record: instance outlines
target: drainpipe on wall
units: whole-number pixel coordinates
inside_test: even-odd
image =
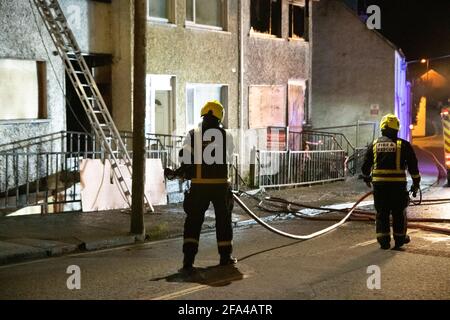
[[[243,173],[243,162],[245,153],[244,142],[244,112],[243,108],[244,102],[244,36],[243,13],[243,0],[239,0],[239,6],[238,10],[239,20],[239,79],[239,113],[238,111],[239,133],[239,169],[241,176]]]

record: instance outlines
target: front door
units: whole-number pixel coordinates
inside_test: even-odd
[[[167,135],[171,134],[172,126],[171,126],[173,118],[173,96],[172,83],[174,78],[169,75],[149,75],[147,78],[147,90],[148,94],[147,101],[146,124],[146,134],[163,134]]]

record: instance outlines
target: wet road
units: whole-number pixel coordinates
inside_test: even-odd
[[[202,235],[201,246],[196,264],[199,270],[194,276],[186,277],[178,273],[181,260],[181,239],[159,242],[100,252],[69,256],[0,268],[0,298],[5,299],[257,299],[450,299],[450,237],[419,231],[411,231],[412,242],[404,252],[391,250],[385,251],[380,250],[374,239],[374,227],[372,223],[351,222],[331,233],[306,242],[298,242],[276,236],[259,227],[237,230],[235,238],[235,254],[240,260],[236,267],[217,267],[217,258],[215,236],[211,234]],[[276,225],[284,230],[299,234],[308,233],[322,228],[330,223],[299,220],[290,220]],[[81,290],[68,290],[66,283],[69,275],[65,272],[71,264],[81,268]],[[367,285],[369,266],[378,266],[381,272],[381,290],[370,290]]]

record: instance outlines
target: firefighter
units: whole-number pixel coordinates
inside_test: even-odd
[[[224,116],[224,109],[219,101],[208,101],[201,110],[202,121],[197,128],[190,131],[186,137],[183,148],[180,152],[181,162],[185,177],[191,181],[191,187],[185,194],[185,199],[183,205],[184,209],[187,214],[184,227],[184,241],[183,248],[184,258],[182,271],[190,272],[194,271],[193,264],[198,250],[200,234],[205,214],[212,201],[214,207],[216,220],[216,233],[218,249],[220,256],[220,265],[228,265],[237,263],[237,259],[232,256],[232,241],[233,237],[232,220],[233,197],[228,179],[228,161],[232,155],[233,145],[232,137],[224,130],[222,123]]]
[[[410,238],[407,234],[407,222],[406,209],[409,203],[409,194],[407,190],[407,180],[406,169],[412,177],[413,183],[411,189],[414,197],[420,187],[420,175],[418,167],[418,162],[414,151],[410,143],[397,137],[400,126],[399,118],[392,114],[387,114],[381,119],[380,127],[382,136],[373,142],[371,146],[367,150],[362,168],[363,179],[370,188],[373,183],[374,199],[375,207],[377,212],[376,219],[376,225],[377,239],[382,249],[386,250],[390,248],[391,235],[390,232],[390,215],[392,215],[393,231],[393,236],[395,243],[394,249],[398,249],[405,244],[410,242]]]

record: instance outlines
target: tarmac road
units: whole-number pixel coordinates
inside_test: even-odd
[[[160,299],[224,299],[228,300],[253,299],[450,299],[450,237],[419,231],[411,231],[412,241],[405,251],[380,250],[374,239],[374,227],[372,223],[351,222],[324,236],[305,242],[298,242],[280,237],[256,226],[235,231],[235,254],[240,260],[236,267],[216,267],[218,259],[214,234],[203,234],[196,264],[198,270],[193,276],[184,276],[177,271],[181,262],[181,239],[176,239],[127,247],[50,259],[15,265],[0,267],[0,299]],[[275,224],[280,228],[291,233],[303,234],[312,232],[327,226],[329,222],[291,220]],[[72,265],[79,266],[81,271],[81,290],[71,290],[67,289],[67,268]],[[368,273],[368,266],[378,266],[381,273],[381,289],[368,289],[367,282],[372,273]]]

